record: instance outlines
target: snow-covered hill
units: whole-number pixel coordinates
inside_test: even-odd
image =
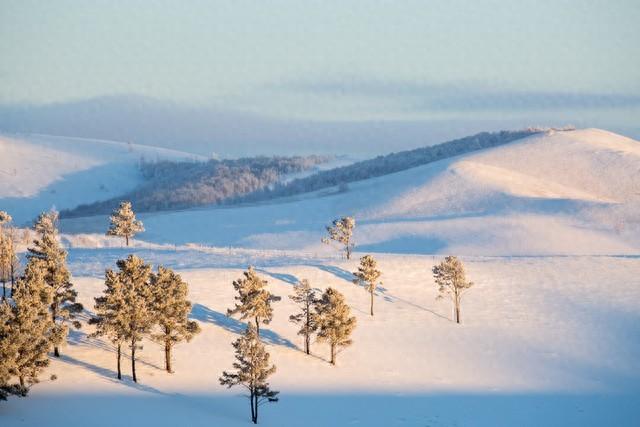
[[[10,212],[18,224],[32,220],[37,214],[54,206],[58,209],[71,208],[81,204],[108,199],[134,189],[142,180],[137,165],[142,159],[150,160],[163,159],[192,159],[201,157],[177,151],[133,144],[110,141],[40,135],[19,136],[0,135],[0,208]]]
[[[393,174],[351,184],[348,191],[329,190],[252,206],[217,208],[142,215],[148,231],[139,238],[159,243],[194,243],[217,246],[236,246],[263,249],[290,249],[317,253],[327,249],[319,243],[326,223],[341,215],[354,215],[357,221],[356,241],[360,251],[419,253],[450,253],[478,255],[591,254],[627,254],[640,252],[640,142],[601,130],[587,129],[540,134],[497,147],[452,158]],[[105,217],[64,221],[63,228],[68,232],[101,232],[105,227]]]

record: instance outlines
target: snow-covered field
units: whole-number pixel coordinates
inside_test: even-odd
[[[0,403],[0,424],[11,426],[83,426],[146,425],[237,426],[250,424],[247,400],[217,384],[219,375],[233,363],[232,343],[245,325],[224,315],[233,302],[232,282],[251,263],[269,283],[272,292],[284,298],[275,304],[275,316],[264,336],[278,370],[270,382],[282,399],[261,409],[260,424],[270,426],[603,426],[637,426],[640,422],[640,239],[638,212],[640,193],[640,143],[605,131],[593,129],[542,135],[351,185],[346,193],[329,190],[282,201],[232,208],[214,208],[140,215],[147,229],[128,250],[117,240],[103,236],[107,226],[104,216],[63,221],[63,242],[70,247],[70,265],[81,301],[91,312],[94,298],[102,289],[104,271],[132,251],[155,265],[162,264],[177,269],[189,284],[194,317],[204,329],[191,343],[176,347],[173,375],[161,370],[163,353],[155,343],[146,343],[139,368],[140,384],[132,383],[126,362],[124,382],[115,381],[115,356],[110,344],[87,337],[90,327],[72,333],[61,360],[54,360],[47,373],[59,378],[35,386],[28,398]],[[311,357],[300,351],[302,343],[288,317],[295,309],[288,299],[293,283],[305,277],[317,288],[334,286],[344,293],[358,321],[353,345],[338,355],[337,367],[327,364],[328,347],[313,344]],[[474,286],[462,301],[462,326],[451,321],[451,303],[438,300],[430,268],[446,254],[461,255]],[[324,225],[337,216],[350,214],[357,218],[357,255],[350,262],[339,258],[336,250],[319,244]],[[375,252],[383,275],[374,319],[367,314],[368,298],[364,290],[350,282],[359,255]],[[41,206],[42,189],[54,182],[76,182],[62,177],[65,164],[51,174],[47,184],[30,183],[29,173],[13,184],[0,184],[0,209],[22,206],[4,204],[11,192],[23,191],[35,206]]]

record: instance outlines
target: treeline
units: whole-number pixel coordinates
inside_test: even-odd
[[[336,186],[343,186],[349,183],[385,175],[401,171],[470,152],[502,145],[547,130],[540,128],[529,128],[516,131],[485,132],[431,146],[388,154],[334,169],[319,172],[307,177],[293,180],[286,183],[279,183],[274,186],[249,194],[241,199],[245,201],[255,201],[299,194]]]
[[[220,160],[213,159],[205,162],[183,161],[140,162],[140,169],[145,182],[134,191],[121,197],[79,206],[73,209],[60,211],[61,217],[65,218],[105,214],[117,207],[119,202],[124,198],[133,202],[137,210],[143,212],[182,209],[207,205],[230,203],[245,195],[273,186],[285,175],[309,170],[318,165],[329,161],[332,157],[311,155],[311,156],[279,157],[260,157]]]

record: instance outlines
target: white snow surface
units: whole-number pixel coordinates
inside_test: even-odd
[[[132,190],[143,181],[137,166],[142,159],[150,160],[169,159],[201,159],[201,156],[165,149],[122,142],[42,135],[0,135],[0,208],[9,211],[18,225],[32,220],[41,212],[54,207],[58,209],[72,208],[82,204],[108,199]]]
[[[331,189],[284,200],[231,208],[212,208],[140,215],[147,229],[126,249],[121,240],[104,236],[106,217],[63,220],[61,241],[68,247],[73,280],[85,309],[84,321],[92,314],[93,298],[102,291],[105,268],[115,268],[115,261],[133,252],[154,265],[174,267],[190,285],[191,315],[204,329],[192,342],[175,347],[173,375],[162,371],[163,351],[156,343],[146,342],[140,356],[138,385],[131,381],[129,362],[124,358],[124,381],[115,380],[115,353],[109,342],[88,337],[90,324],[70,334],[69,343],[28,396],[0,403],[1,426],[239,426],[250,425],[248,402],[239,390],[220,387],[218,377],[234,363],[231,344],[244,329],[244,323],[224,315],[233,304],[233,280],[250,264],[268,281],[271,292],[284,298],[275,304],[274,322],[264,327],[263,339],[278,369],[269,382],[282,393],[280,402],[261,407],[259,425],[279,427],[318,426],[604,426],[637,426],[640,403],[640,238],[639,223],[640,143],[605,131],[591,129],[545,134],[371,180],[350,184],[346,193]],[[317,288],[335,287],[343,293],[358,321],[352,346],[339,353],[336,367],[327,363],[328,347],[312,343],[313,356],[303,354],[296,326],[287,320],[296,308],[288,298],[294,283],[306,277]],[[462,325],[452,322],[451,301],[439,300],[430,269],[446,254],[460,255],[474,284],[462,301]],[[352,260],[343,260],[335,249],[319,243],[325,225],[339,215],[357,216],[356,251]],[[360,256],[373,252],[380,265],[383,285],[375,297],[375,317],[368,316],[368,294],[351,280]],[[45,379],[55,373],[57,381]]]
[[[350,184],[347,192],[330,189],[300,196],[247,206],[221,207],[145,214],[141,216],[148,230],[141,239],[151,242],[241,247],[259,249],[288,249],[325,253],[328,249],[320,243],[325,227],[332,219],[344,215],[353,215],[357,222],[355,240],[360,250],[373,252],[438,253],[478,255],[636,254],[640,248],[640,142],[602,130],[587,129],[536,135],[502,146],[467,154],[389,175]],[[69,233],[103,233],[105,217],[64,220],[62,229]]]

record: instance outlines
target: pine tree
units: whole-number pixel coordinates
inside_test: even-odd
[[[244,277],[233,282],[234,289],[239,293],[234,299],[238,301],[233,309],[227,309],[227,315],[230,316],[239,313],[241,320],[250,319],[254,320],[257,334],[259,335],[260,329],[260,323],[267,324],[272,320],[273,314],[273,309],[271,306],[271,302],[280,300],[280,298],[272,295],[269,291],[264,288],[267,286],[267,281],[260,278],[251,265],[247,271],[243,273]]]
[[[90,335],[93,337],[103,336],[107,337],[112,344],[116,346],[117,368],[117,378],[122,380],[121,367],[122,346],[125,341],[124,331],[126,327],[126,319],[122,315],[125,311],[125,306],[124,291],[119,275],[108,269],[105,274],[105,289],[102,296],[94,298],[96,314],[88,323],[96,325],[96,331]]]
[[[12,216],[5,211],[1,211],[0,209],[0,231],[4,225],[11,222],[12,220]]]
[[[258,419],[258,409],[261,404],[269,402],[278,402],[278,391],[271,390],[267,381],[268,377],[276,371],[276,367],[269,362],[270,356],[265,347],[260,341],[257,330],[253,324],[249,323],[244,335],[238,338],[234,343],[236,361],[232,364],[236,371],[232,372],[224,371],[219,380],[221,384],[230,388],[237,385],[241,385],[249,390],[249,397],[251,408],[251,418],[253,423],[257,425]]]
[[[329,244],[333,240],[344,246],[344,250],[347,258],[349,260],[354,247],[353,238],[353,233],[356,223],[354,218],[348,216],[333,220],[331,227],[327,225],[326,229],[328,236],[322,239],[322,243]]]
[[[134,382],[137,382],[136,367],[136,351],[143,348],[140,344],[145,335],[149,333],[154,324],[155,319],[152,310],[152,293],[150,284],[151,266],[135,255],[129,255],[127,259],[117,261],[117,265],[120,270],[117,274],[122,287],[123,306],[119,307],[117,325],[122,328],[118,333],[124,340],[128,342],[131,350],[132,376]]]
[[[317,337],[317,341],[322,342],[327,342],[330,346],[330,363],[334,365],[338,348],[346,347],[352,344],[351,335],[356,325],[356,318],[350,315],[350,308],[345,302],[344,297],[341,293],[329,286],[323,294],[321,298],[317,303],[315,316],[318,330]]]
[[[110,218],[111,223],[106,235],[124,237],[126,242],[126,246],[129,246],[129,239],[134,237],[137,234],[145,231],[142,222],[136,219],[135,215],[132,209],[131,203],[127,201],[122,201],[117,209],[114,210]]]
[[[373,307],[374,301],[374,294],[378,286],[382,284],[377,282],[382,273],[377,268],[377,263],[371,255],[366,255],[360,259],[360,266],[358,267],[358,271],[353,273],[356,278],[352,281],[356,284],[362,284],[365,288],[366,291],[370,293],[370,316],[374,315]]]
[[[9,371],[10,375],[19,378],[18,391],[25,396],[31,386],[39,381],[38,376],[45,367],[49,365],[48,353],[52,346],[56,344],[57,335],[56,326],[49,313],[49,308],[53,300],[52,289],[46,284],[45,277],[46,271],[39,262],[32,262],[27,265],[24,276],[19,279],[13,298],[12,315],[9,324],[8,343],[9,353],[13,355]]]
[[[454,316],[456,323],[460,323],[460,317],[461,297],[469,288],[473,286],[473,282],[467,281],[463,264],[456,256],[448,256],[438,265],[433,267],[433,273],[436,284],[439,288],[439,294],[437,299],[440,299],[447,295],[451,298],[454,307]]]
[[[308,280],[304,279],[299,283],[294,286],[294,294],[288,297],[300,306],[300,312],[289,317],[290,321],[301,326],[297,334],[304,337],[304,350],[306,354],[310,354],[310,343],[312,334],[316,331],[316,324],[313,310],[318,298],[317,296],[316,289],[310,287]]]
[[[12,292],[15,285],[15,280],[19,266],[19,260],[16,254],[15,247],[15,229],[6,225],[10,224],[12,219],[10,215],[4,211],[0,211],[0,282],[2,282],[2,299],[6,300],[6,285],[10,280]]]
[[[179,275],[170,269],[159,266],[157,274],[151,274],[152,302],[152,312],[160,329],[160,333],[151,335],[154,340],[164,345],[166,371],[172,374],[171,359],[171,352],[174,345],[182,341],[190,341],[201,329],[196,321],[190,321],[188,317],[191,310],[191,303],[187,300],[188,286]]]
[[[13,394],[14,386],[10,384],[12,377],[11,373],[14,368],[15,358],[15,352],[12,346],[12,339],[13,309],[9,302],[5,300],[0,303],[0,400],[6,400],[9,394]]]
[[[56,325],[57,337],[54,342],[63,343],[68,333],[68,321],[78,330],[81,326],[80,322],[74,319],[83,310],[83,306],[76,302],[77,294],[70,280],[70,273],[66,265],[67,253],[59,244],[57,226],[58,214],[54,210],[40,215],[34,226],[35,230],[38,234],[38,238],[33,241],[33,247],[28,248],[28,263],[36,262],[42,264],[45,271],[45,282],[51,287],[53,297],[50,309],[52,320]],[[56,357],[60,356],[59,348],[57,344],[53,349]]]

